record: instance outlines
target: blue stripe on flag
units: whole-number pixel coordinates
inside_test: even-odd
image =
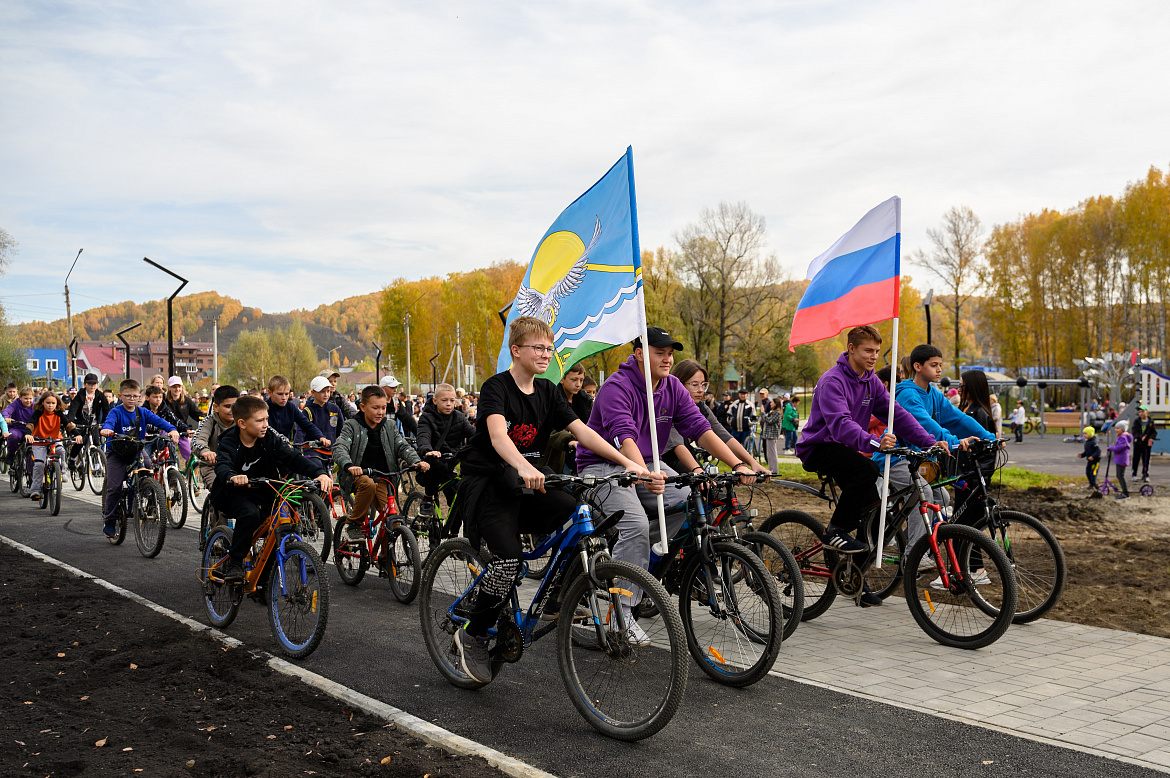
[[[881,243],[832,259],[820,269],[802,297],[798,309],[804,309],[836,300],[857,287],[886,280],[898,275],[897,258],[897,247],[899,235],[895,234]]]

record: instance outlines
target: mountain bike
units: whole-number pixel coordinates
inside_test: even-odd
[[[317,454],[315,458],[327,465],[334,482],[334,488],[327,494],[322,494],[321,497],[327,508],[330,519],[329,524],[330,528],[339,519],[344,519],[352,507],[353,500],[351,495],[341,489],[337,477],[338,466],[332,462],[332,452],[328,449],[323,449],[313,442],[307,442],[296,445],[308,459],[308,454]]]
[[[209,490],[204,484],[199,470],[200,458],[196,454],[192,453],[181,470],[181,474],[187,487],[187,500],[189,507],[202,514],[205,502],[209,495]]]
[[[116,443],[128,452],[135,451],[134,457],[124,457],[133,461],[136,465],[127,467],[121,498],[115,512],[116,534],[108,538],[113,545],[119,545],[124,541],[127,522],[132,520],[136,544],[141,554],[148,559],[158,555],[164,543],[169,519],[169,512],[163,490],[145,461],[142,453],[145,446],[165,436],[149,435],[143,439],[121,434],[115,434],[109,437],[112,446]]]
[[[256,478],[248,480],[251,487],[271,487],[278,496],[268,517],[255,534],[249,552],[244,561],[245,579],[243,584],[235,585],[225,582],[223,577],[234,530],[222,525],[211,530],[198,573],[198,577],[210,623],[223,630],[235,620],[244,595],[267,605],[270,631],[279,650],[290,658],[305,658],[319,646],[327,626],[329,603],[328,575],[314,547],[303,541],[299,533],[301,511],[306,510],[305,497],[316,495],[319,485],[316,480],[283,480]]]
[[[767,675],[778,655],[784,632],[783,607],[777,581],[761,559],[747,546],[712,528],[702,492],[728,479],[703,473],[685,473],[665,478],[667,483],[691,487],[686,503],[678,510],[686,515],[662,557],[651,551],[649,573],[663,584],[667,592],[678,597],[678,609],[690,653],[703,672],[718,683],[738,687],[754,684]],[[645,599],[633,608],[635,618],[651,640],[657,640],[658,619],[662,614]],[[730,477],[738,482],[739,473]]]
[[[99,485],[95,493],[100,494],[104,487],[105,456],[98,444],[100,425],[96,422],[86,426],[83,431],[75,431],[74,435],[83,437],[76,456],[67,457],[66,465],[71,481],[76,491],[82,491],[90,480],[91,470],[96,470],[100,481]]]
[[[371,564],[377,568],[380,576],[389,579],[391,591],[395,598],[406,605],[412,602],[418,594],[421,568],[418,543],[412,531],[398,511],[393,478],[400,473],[389,473],[371,469],[363,469],[363,474],[387,486],[387,505],[383,507],[374,502],[367,515],[359,525],[360,539],[352,539],[347,533],[347,520],[344,515],[336,521],[333,538],[334,562],[340,577],[348,585],[355,586],[361,581]],[[400,472],[412,472],[418,468],[414,465],[400,470]]]
[[[794,510],[781,511],[768,519],[760,529],[775,535],[794,553],[805,579],[806,595],[815,584],[815,594],[806,598],[805,621],[825,613],[838,593],[858,601],[870,582],[874,593],[883,598],[892,594],[900,580],[903,584],[904,596],[913,617],[926,634],[943,645],[967,649],[982,648],[998,640],[1012,623],[1018,597],[1017,579],[1007,555],[987,534],[968,526],[944,522],[940,516],[943,507],[932,502],[933,494],[920,469],[946,451],[938,446],[925,450],[890,448],[885,453],[908,459],[913,484],[889,495],[881,569],[876,568],[880,502],[873,503],[864,514],[857,536],[869,545],[869,551],[854,555],[842,555],[822,545],[823,525],[808,513]],[[928,533],[907,550],[903,528],[915,507]],[[821,497],[836,501],[826,493],[827,478],[822,478]],[[802,490],[817,494],[812,488],[799,485]],[[980,568],[986,573],[975,577]]]
[[[59,445],[63,443],[63,439],[53,439],[33,438],[30,446],[43,446],[47,447],[44,475],[41,487],[42,498],[39,505],[40,509],[49,509],[51,515],[57,516],[60,511],[63,484],[62,455]],[[30,487],[32,473],[30,471]]]
[[[152,475],[165,494],[169,526],[173,529],[180,529],[184,526],[188,512],[188,484],[176,464],[178,460],[177,447],[168,437],[161,445],[155,446],[149,456]]]
[[[28,498],[31,494],[32,464],[32,454],[26,434],[18,444],[13,454],[9,472],[10,488],[13,493],[20,493],[21,497]]]
[[[595,526],[589,491],[607,482],[627,486],[639,479],[633,473],[617,473],[603,478],[556,475],[546,477],[545,488],[565,489],[577,499],[577,508],[563,526],[523,558],[532,560],[552,550],[549,570],[526,609],[522,609],[515,584],[497,625],[488,631],[494,642],[490,650],[493,678],[498,677],[505,663],[517,663],[530,644],[556,629],[556,650],[563,683],[573,704],[590,725],[610,737],[631,742],[655,734],[671,720],[684,696],[688,672],[683,649],[685,639],[681,621],[662,585],[639,567],[610,559],[604,535],[622,517],[619,511]],[[427,650],[440,673],[455,687],[474,689],[484,685],[465,674],[453,642],[456,631],[465,627],[485,568],[478,553],[464,538],[445,540],[430,556],[424,568],[419,601],[420,619]],[[620,598],[637,586],[661,613],[662,626],[659,645],[639,645],[632,640]],[[556,610],[555,621],[542,621],[542,614]]]

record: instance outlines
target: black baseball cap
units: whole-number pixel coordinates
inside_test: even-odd
[[[88,384],[92,383],[95,384],[100,383],[97,375],[92,373],[88,373],[84,378],[83,383]]]
[[[650,346],[661,348],[671,347],[676,351],[682,351],[683,347],[681,343],[673,339],[669,332],[661,328],[655,327],[647,327],[647,339]],[[641,336],[634,340],[633,349],[642,348]]]

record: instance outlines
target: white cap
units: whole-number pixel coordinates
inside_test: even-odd
[[[380,380],[379,385],[383,387],[396,387],[400,386],[400,382],[392,375],[387,375]]]
[[[326,377],[318,376],[313,378],[310,384],[310,390],[313,392],[318,392],[328,387],[331,387],[330,381]]]
[[[169,386],[182,386],[183,382],[181,378],[177,376],[171,376],[166,384]]]

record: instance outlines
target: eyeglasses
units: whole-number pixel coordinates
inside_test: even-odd
[[[522,348],[531,348],[537,356],[551,355],[556,350],[552,347],[548,347],[536,345],[526,344],[518,347]]]
[[[709,388],[709,382],[706,381],[700,382],[691,381],[684,384],[687,387],[693,389],[697,389],[705,391]]]

